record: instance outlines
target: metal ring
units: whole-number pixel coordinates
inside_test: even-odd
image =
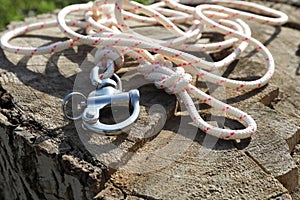
[[[78,92],[73,92],[65,96],[62,102],[62,109],[65,117],[70,120],[77,120],[81,118],[82,116],[82,114],[79,115],[75,117],[67,115],[66,108],[66,106],[69,101],[74,95],[78,95],[84,98],[86,102],[87,99],[82,93]]]
[[[111,78],[114,78],[117,84],[117,89],[121,91],[121,93],[123,89],[122,86],[122,82],[119,76],[118,76],[115,72]]]

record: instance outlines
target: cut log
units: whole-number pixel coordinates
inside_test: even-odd
[[[126,90],[137,87],[137,82],[141,95],[141,113],[138,120],[128,132],[117,137],[111,136],[101,136],[80,130],[80,122],[72,123],[64,118],[61,109],[61,99],[75,88],[82,86],[90,92],[94,88],[88,84],[77,85],[79,74],[89,73],[93,48],[83,45],[50,55],[28,57],[0,51],[0,199],[125,199],[129,200],[152,199],[290,199],[289,192],[298,186],[298,166],[299,162],[295,163],[290,154],[299,141],[300,108],[299,47],[300,35],[296,18],[299,8],[283,3],[265,2],[285,11],[291,16],[288,27],[274,27],[263,25],[251,24],[254,37],[266,44],[274,56],[276,63],[276,71],[273,79],[268,85],[258,90],[248,91],[232,91],[226,88],[220,97],[228,103],[250,113],[258,123],[258,130],[252,139],[239,142],[223,141],[206,135],[197,129],[186,115],[183,109],[175,114],[176,100],[175,95],[169,95],[146,82],[134,70],[135,63],[130,60],[125,61],[126,70],[119,71]],[[261,59],[251,49],[222,73],[229,78],[239,78],[250,80],[262,75],[265,66]],[[11,43],[31,46],[38,46],[56,41],[63,40],[64,36],[57,28],[35,31],[26,36],[15,39]],[[136,27],[137,32],[156,38],[171,37],[162,27],[151,27]],[[52,13],[9,25],[10,29],[33,22],[56,18]],[[201,114],[213,123],[218,120],[209,114],[210,110],[199,104]],[[242,126],[232,120],[224,120],[225,126],[233,128]],[[211,94],[219,92],[214,87],[199,80],[199,85],[209,85]],[[222,58],[227,52],[211,55],[216,58]],[[298,197],[300,193],[296,191],[293,196]],[[292,152],[295,159],[297,152]]]

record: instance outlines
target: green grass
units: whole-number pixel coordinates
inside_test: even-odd
[[[34,0],[26,1],[22,0],[1,0],[0,7],[0,29],[2,29],[8,24],[12,21],[17,21],[22,20],[26,17],[30,16],[34,16],[38,14],[49,12],[54,10],[55,9],[63,8],[65,6],[70,4],[88,2],[88,0]]]
[[[28,1],[20,0],[1,0],[0,7],[0,30],[4,28],[8,24],[12,21],[18,21],[22,20],[26,17],[30,16],[34,16],[38,14],[50,12],[56,9],[60,9],[70,4],[83,3],[90,1],[88,0],[32,0]],[[135,0],[138,2],[142,3],[147,4],[148,0]]]

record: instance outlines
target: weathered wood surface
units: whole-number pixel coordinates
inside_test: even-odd
[[[140,86],[142,106],[141,114],[137,122],[130,131],[129,135],[124,134],[119,137],[104,137],[93,134],[79,134],[73,124],[65,120],[60,109],[61,99],[72,90],[76,76],[82,66],[88,65],[88,61],[83,62],[89,55],[92,48],[85,45],[50,55],[27,57],[0,51],[0,80],[1,86],[0,95],[1,99],[0,106],[0,199],[90,199],[94,198],[105,199],[290,199],[290,194],[297,200],[300,196],[298,185],[300,105],[299,52],[300,38],[299,9],[297,3],[291,1],[263,2],[288,13],[290,17],[288,24],[281,28],[255,24],[251,24],[254,37],[265,43],[274,56],[277,68],[273,79],[267,86],[259,90],[240,92],[225,90],[226,96],[221,96],[229,103],[250,113],[258,123],[258,130],[252,139],[239,142],[224,141],[209,137],[194,127],[183,111],[173,114],[176,106],[176,98],[156,89],[151,85]],[[224,72],[227,77],[251,79],[261,75],[264,64],[259,57],[250,51]],[[47,29],[47,31],[37,31],[27,36],[16,39],[12,43],[35,46],[59,40],[64,37],[58,29]],[[164,36],[164,32],[156,27],[144,27],[136,29],[146,35]],[[35,21],[54,18],[54,15],[44,15],[37,18],[28,19],[24,22],[12,23],[9,29]],[[123,79],[127,88],[134,87],[137,82],[141,82],[140,76],[134,74]],[[216,120],[208,114],[210,110],[199,104],[201,112],[208,120]],[[238,123],[226,120],[225,126],[240,127]],[[223,55],[216,53],[215,58]]]

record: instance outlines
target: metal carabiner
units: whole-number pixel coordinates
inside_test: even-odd
[[[102,134],[112,135],[116,135],[121,133],[120,131],[125,128],[132,124],[138,117],[140,109],[139,102],[139,91],[136,89],[131,90],[128,92],[122,92],[120,89],[121,83],[119,78],[115,73],[114,76],[115,80],[109,78],[101,80],[101,84],[99,84],[97,89],[89,94],[87,100],[87,106],[84,111],[82,115],[83,127],[94,132]],[[99,119],[101,115],[101,111],[104,107],[112,105],[124,105],[124,103],[129,106],[129,103],[133,107],[133,111],[129,117],[125,120],[121,122],[114,124],[106,124],[102,123]]]

